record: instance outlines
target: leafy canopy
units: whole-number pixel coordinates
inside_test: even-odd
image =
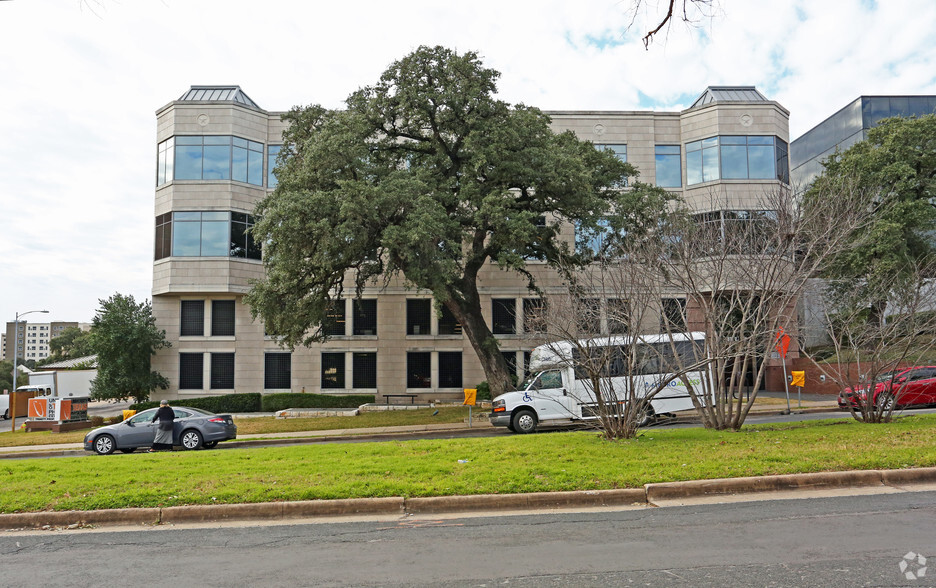
[[[262,315],[267,331],[292,346],[325,338],[321,328],[332,302],[347,284],[358,288],[402,273],[409,285],[431,291],[437,300],[453,309],[477,351],[489,333],[483,325],[476,281],[480,268],[488,261],[527,277],[531,287],[536,286],[526,264],[531,257],[565,265],[585,263],[560,235],[561,222],[575,223],[584,231],[600,230],[602,221],[618,209],[651,218],[666,206],[666,192],[633,182],[629,190],[620,190],[628,177],[636,178],[637,170],[569,132],[554,133],[548,116],[535,108],[494,99],[499,73],[483,66],[476,52],[460,54],[442,47],[421,47],[389,67],[377,83],[350,94],[345,110],[328,110],[319,106],[296,107],[283,117],[289,123],[277,167],[278,187],[256,209],[255,237],[264,244],[265,278],[246,296],[255,316]],[[641,217],[641,226],[654,224]]]
[[[869,130],[867,139],[854,145],[842,153],[833,154],[824,164],[825,170],[808,192],[807,199],[834,192],[835,188],[853,187],[865,191],[868,205],[877,209],[874,222],[854,237],[856,245],[837,257],[828,276],[834,278],[850,278],[869,285],[890,284],[896,287],[911,277],[919,263],[934,255],[932,232],[936,215],[936,114],[916,118],[886,118],[876,127]]]
[[[91,330],[91,346],[98,357],[98,376],[91,382],[91,397],[97,400],[113,399],[122,400],[133,397],[137,402],[145,401],[154,390],[168,388],[169,381],[157,372],[151,370],[150,361],[158,349],[170,346],[164,331],[157,329],[149,301],[137,304],[132,295],[125,296],[118,293],[105,300],[99,300],[100,308],[96,311]]]

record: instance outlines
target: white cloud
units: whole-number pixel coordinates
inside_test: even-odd
[[[0,322],[13,319],[13,313],[48,307],[56,320],[91,320],[99,299],[119,292],[147,299],[151,289],[156,110],[196,84],[238,84],[265,109],[280,110],[311,102],[337,108],[351,91],[373,82],[390,62],[425,43],[479,51],[488,66],[503,72],[498,85],[503,99],[551,109],[683,109],[710,84],[753,85],[791,111],[791,133],[794,138],[861,94],[936,93],[936,5],[926,0],[892,0],[875,4],[858,0],[814,1],[720,0],[716,16],[689,26],[677,22],[645,52],[640,38],[646,28],[640,19],[629,31],[628,0],[511,2],[487,0],[454,4],[428,0],[303,3],[272,0],[263,3],[240,0],[137,0],[133,2],[61,0],[42,2],[0,1],[0,206],[3,222],[0,228]]]

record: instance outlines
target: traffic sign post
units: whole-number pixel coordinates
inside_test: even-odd
[[[779,330],[776,341],[776,349],[782,360],[786,401],[787,401],[787,409],[784,414],[791,414],[789,391],[788,379],[785,360],[791,340],[789,336],[785,334],[782,326]]]

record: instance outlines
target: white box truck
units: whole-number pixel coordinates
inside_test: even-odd
[[[35,372],[29,373],[29,385],[18,387],[16,391],[35,391],[35,397],[76,398],[90,398],[90,383],[96,376],[96,369],[87,369],[85,370],[68,370]]]

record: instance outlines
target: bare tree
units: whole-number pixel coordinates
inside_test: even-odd
[[[600,257],[586,269],[568,273],[571,279],[567,287],[547,295],[536,325],[537,336],[550,342],[545,347],[574,370],[576,384],[567,393],[578,410],[568,409],[570,419],[583,417],[607,439],[623,439],[635,437],[639,428],[650,424],[654,416],[653,401],[665,391],[669,393],[709,363],[701,342],[694,343],[689,335],[659,336],[661,303],[667,293],[656,262],[665,243],[654,235],[647,239],[632,240],[615,248],[615,255]]]
[[[645,49],[649,50],[649,45],[660,31],[665,29],[668,31],[674,20],[678,20],[690,26],[694,26],[703,19],[712,18],[717,11],[717,0],[664,0],[663,4],[664,10],[660,14],[660,4],[656,2],[647,0],[632,0],[631,5],[628,11],[631,15],[631,22],[628,28],[633,27],[641,14],[646,14],[651,28],[642,38]]]
[[[669,248],[658,261],[665,282],[672,290],[684,292],[687,299],[686,320],[692,329],[706,331],[706,346],[713,363],[699,385],[690,387],[696,407],[706,428],[739,430],[756,399],[757,391],[763,383],[779,333],[796,333],[796,303],[808,280],[819,273],[834,255],[850,244],[849,236],[867,222],[871,214],[858,191],[844,191],[815,201],[805,208],[791,190],[782,187],[762,196],[762,210],[732,210],[729,200],[712,195],[707,213],[674,215],[675,221],[664,229]]]
[[[936,370],[927,368],[904,371],[906,367],[932,363],[925,359],[930,355],[936,340],[936,285],[932,278],[936,269],[935,261],[917,261],[908,259],[900,274],[907,277],[896,288],[894,284],[839,284],[826,282],[823,295],[818,298],[818,310],[833,352],[831,359],[816,362],[817,368],[843,390],[848,409],[855,419],[867,423],[889,422],[895,409],[911,401],[913,382],[918,379],[936,378]],[[886,303],[887,316],[868,317],[872,303]],[[819,350],[811,350],[813,355]]]

